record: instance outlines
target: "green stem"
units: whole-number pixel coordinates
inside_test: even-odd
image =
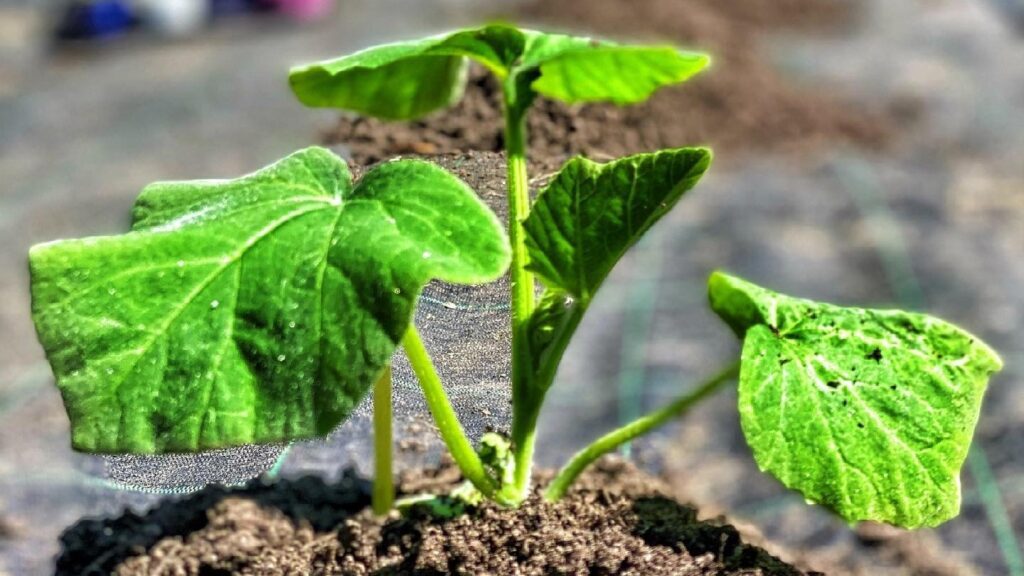
[[[466,436],[457,416],[448,399],[429,355],[415,327],[410,324],[402,342],[412,368],[418,379],[434,421],[450,453],[464,475],[485,497],[490,498],[495,491],[495,483],[486,472],[480,459],[472,444]]]
[[[512,436],[514,465],[515,469],[513,495],[511,499],[514,502],[522,502],[528,495],[532,473],[533,456],[535,449],[535,435],[539,409],[530,407],[521,410],[521,416],[517,418],[514,412]]]
[[[684,413],[694,405],[715,391],[724,384],[737,377],[740,365],[737,361],[667,406],[646,415],[604,435],[577,453],[560,471],[548,487],[544,496],[549,501],[558,501],[584,469],[600,457],[614,450],[624,443],[632,440],[660,426]]]
[[[528,259],[522,222],[529,216],[530,203],[525,146],[525,120],[522,116],[512,113],[506,113],[506,127],[507,183],[509,199],[509,232],[513,255],[511,269],[513,319],[524,323],[535,307],[535,294],[534,275],[525,268]]]
[[[373,387],[373,419],[375,468],[372,499],[373,512],[379,516],[387,515],[394,503],[394,491],[392,467],[393,458],[392,449],[393,445],[392,432],[392,390],[391,367],[387,366]]]
[[[524,401],[514,402],[513,421],[513,434],[516,477],[516,500],[521,501],[528,496],[533,455],[535,446],[535,431],[541,408],[547,391],[552,385],[562,358],[572,335],[578,326],[586,310],[586,303],[577,303],[571,310],[553,338],[553,342],[534,362],[538,367],[536,373],[531,373],[530,387],[522,397]]]
[[[535,286],[534,275],[526,269],[527,252],[522,224],[529,214],[530,203],[525,146],[525,115],[511,100],[506,90],[505,113],[505,146],[508,166],[507,179],[509,206],[509,234],[512,247],[511,279],[512,301],[512,378],[513,412],[512,435],[515,464],[515,498],[521,500],[529,490],[535,441],[536,410],[525,409],[530,402],[533,376],[531,359],[526,330],[527,323],[535,307]]]

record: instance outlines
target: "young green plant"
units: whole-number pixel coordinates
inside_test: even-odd
[[[569,103],[591,102],[636,103],[645,100],[660,87],[684,81],[706,67],[710,60],[705,54],[681,51],[673,46],[623,45],[589,38],[524,30],[508,25],[491,25],[418,40],[377,46],[344,57],[293,68],[289,84],[300,101],[309,106],[339,108],[390,120],[410,120],[455,103],[462,95],[469,60],[476,61],[494,74],[501,84],[505,124],[504,139],[508,172],[509,221],[508,231],[512,246],[512,377],[513,417],[511,438],[515,464],[515,484],[502,487],[503,499],[516,504],[529,494],[537,418],[562,352],[575,326],[560,328],[555,342],[537,342],[537,316],[549,315],[571,293],[561,288],[541,297],[541,306],[550,309],[537,311],[535,272],[528,255],[528,239],[523,226],[530,213],[526,145],[525,116],[536,97],[543,96]],[[596,284],[575,295],[574,312],[565,318],[569,323],[578,322]],[[686,161],[702,158],[703,150]]]
[[[537,416],[564,352],[600,284],[623,253],[699,179],[710,163],[710,150],[694,148],[638,155],[601,165],[579,158],[571,160],[538,195],[532,208],[527,187],[525,115],[537,95],[572,103],[602,101],[625,105],[642,101],[660,87],[683,81],[708,66],[709,57],[664,46],[632,46],[492,24],[420,40],[375,47],[346,57],[294,68],[289,79],[296,96],[307,105],[342,108],[387,119],[411,119],[452,104],[461,96],[467,61],[474,60],[492,72],[502,84],[510,211],[508,227],[512,245],[513,421],[512,426],[513,484],[498,482],[500,499],[515,505],[528,495]],[[826,505],[850,521],[879,520],[903,526],[933,525],[953,516],[959,507],[959,475],[974,428],[988,376],[1002,367],[998,356],[978,339],[941,320],[908,312],[843,308],[784,297],[721,273],[709,281],[713,307],[745,340],[742,358],[677,400],[606,435],[582,450],[561,470],[545,492],[549,499],[559,499],[578,474],[597,457],[676,417],[739,373],[741,422],[759,465],[812,501]],[[544,293],[535,301],[534,273],[544,282]]]
[[[523,115],[534,95],[632,102],[703,67],[707,58],[664,48],[640,48],[492,26],[417,42],[386,46],[293,72],[293,84],[307,102],[336,105],[394,118],[414,117],[453,101],[467,57],[477,58],[503,79],[509,127],[510,233],[462,182],[428,162],[405,160],[380,164],[353,184],[346,163],[322,148],[309,148],[238,180],[161,183],[146,187],[136,204],[129,234],[37,245],[30,253],[34,321],[66,403],[76,450],[147,453],[203,450],[256,442],[274,442],[325,435],[346,418],[370,388],[374,387],[377,470],[374,505],[380,513],[390,507],[390,360],[399,344],[405,349],[443,440],[477,494],[513,506],[528,496],[537,415],[568,344],[595,294],[619,258],[696,184],[711,163],[709,149],[683,148],[640,154],[601,164],[580,157],[568,161],[531,202],[526,188]],[[547,499],[558,500],[586,466],[602,455],[685,412],[738,375],[741,424],[759,466],[810,500],[829,507],[848,521],[873,520],[909,527],[935,525],[956,515],[959,507],[959,474],[974,430],[988,377],[1002,366],[998,356],[979,339],[944,321],[914,312],[847,308],[787,297],[721,272],[709,278],[710,305],[744,341],[741,359],[676,400],[598,439],[571,459],[544,491]],[[419,294],[429,279],[472,284],[495,280],[512,266],[513,282],[513,421],[511,442],[487,434],[476,450],[459,423],[411,317]],[[545,288],[535,301],[534,273]]]

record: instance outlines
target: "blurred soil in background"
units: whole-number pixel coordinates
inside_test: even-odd
[[[527,3],[516,19],[546,27],[566,28],[617,38],[632,36],[659,40],[711,53],[714,65],[687,83],[659,91],[646,103],[625,107],[606,104],[568,105],[539,97],[528,117],[529,152],[534,162],[557,165],[566,155],[581,154],[600,160],[643,151],[697,144],[714,146],[720,160],[730,161],[737,153],[778,151],[800,154],[829,144],[883,149],[909,115],[843,98],[835,89],[795,85],[781,74],[760,42],[767,33],[786,31],[830,33],[852,29],[856,13],[854,5],[818,0],[802,0],[737,2],[650,0],[595,0],[587,2],[541,1]],[[327,143],[346,145],[357,162],[375,162],[400,153],[424,154],[470,150],[502,151],[503,147],[500,87],[493,76],[475,67],[464,97],[456,106],[413,122],[387,122],[346,114],[324,138]]]

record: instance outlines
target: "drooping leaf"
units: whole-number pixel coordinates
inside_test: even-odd
[[[739,408],[743,430],[758,465],[812,501],[827,506],[848,521],[875,520],[909,528],[936,525],[957,515],[960,502],[959,472],[968,451],[989,376],[1002,368],[998,355],[976,337],[945,321],[921,313],[841,307],[781,295],[725,274],[715,272],[708,282],[712,308],[744,339],[739,390]]]
[[[339,58],[296,67],[290,72],[290,84],[299,100],[309,106],[342,108],[386,119],[411,119],[455,103],[461,96],[465,78],[464,69],[467,58],[480,62],[501,80],[522,75],[535,92],[567,102],[607,101],[622,104],[640,102],[660,87],[683,81],[707,66],[709,59],[704,54],[681,51],[669,46],[627,46],[587,38],[525,30],[502,24],[494,24],[419,40],[381,45]],[[516,97],[519,102],[531,102],[532,94],[521,94]]]
[[[460,99],[465,82],[465,67],[469,57],[483,64],[500,77],[506,76],[512,63],[521,53],[524,40],[522,33],[515,28],[501,25],[492,25],[413,41],[391,43],[369,48],[344,57],[295,67],[290,71],[289,80],[293,91],[300,101],[307,106],[341,108],[380,118],[398,120],[415,118],[455,103]]]
[[[557,360],[545,358],[545,353],[559,355],[597,289],[622,255],[698,181],[710,165],[711,151],[704,148],[681,148],[630,156],[603,165],[580,157],[570,160],[539,195],[524,224],[529,260],[528,268],[538,274],[546,286],[545,294],[531,320],[529,334],[536,359],[541,362]]]
[[[124,235],[52,242],[34,247],[30,254],[34,321],[64,398],[71,422],[73,447],[83,451],[143,453],[198,450],[256,442],[279,441],[324,434],[346,418],[387,363],[408,324],[422,285],[434,278],[457,283],[479,283],[501,276],[509,263],[509,248],[500,223],[465,184],[436,166],[418,160],[378,165],[353,185],[346,163],[325,149],[309,148],[238,180],[159,183],[146,187],[136,203],[132,231]]]

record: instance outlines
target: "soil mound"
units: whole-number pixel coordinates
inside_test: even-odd
[[[404,517],[375,518],[368,509],[369,486],[348,472],[334,485],[312,478],[266,485],[256,482],[240,489],[211,488],[183,500],[167,502],[144,516],[130,514],[107,521],[83,521],[63,534],[64,552],[58,562],[58,574],[179,575],[222,574],[381,574],[398,575],[487,574],[588,574],[623,575],[678,574],[802,574],[760,549],[743,543],[734,527],[711,521],[698,521],[696,510],[665,497],[661,484],[622,460],[606,459],[587,473],[574,491],[561,503],[549,504],[535,496],[519,509],[505,509],[489,504],[449,521],[417,513]],[[432,471],[418,471],[401,484],[404,491],[451,487],[459,472],[445,467]]]
[[[642,35],[708,51],[714,56],[714,67],[684,85],[661,90],[646,103],[628,107],[601,104],[574,106],[539,99],[528,118],[529,152],[535,160],[558,160],[576,153],[600,160],[660,148],[702,144],[714,146],[720,161],[750,151],[809,152],[826,143],[876,149],[889,141],[891,119],[881,112],[865,110],[828,93],[828,89],[795,86],[772,67],[760,41],[766,33],[789,29],[816,30],[840,28],[853,20],[850,6],[826,0],[786,0],[780,3],[767,0],[596,0],[592,1],[542,1],[527,5],[520,16],[527,21],[558,28],[567,26],[609,36]],[[346,144],[356,162],[371,163],[399,154],[429,154],[472,150],[499,151],[503,148],[500,94],[496,82],[481,71],[475,69],[461,103],[415,122],[390,123],[346,114],[323,138],[328,144]]]

